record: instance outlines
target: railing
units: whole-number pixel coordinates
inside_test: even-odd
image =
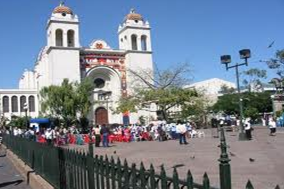
[[[90,144],[88,153],[50,146],[38,143],[22,138],[9,135],[4,135],[3,140],[4,144],[20,158],[46,180],[57,189],[117,189],[184,189],[218,189],[211,186],[209,178],[205,171],[202,184],[195,183],[192,175],[189,170],[185,180],[179,178],[176,168],[174,168],[172,176],[168,176],[163,166],[157,171],[155,170],[153,165],[151,164],[149,169],[145,168],[143,163],[140,164],[139,168],[133,163],[130,167],[126,159],[123,164],[119,158],[116,161],[112,156],[109,160],[108,156],[93,156],[93,145]],[[224,131],[225,130],[221,129],[221,144],[220,142],[221,154],[219,159],[220,189],[231,189],[231,183],[230,160],[227,153],[227,148]],[[245,189],[253,189],[252,183],[248,181]],[[275,189],[280,189],[278,184]]]
[[[59,159],[58,152],[59,154],[59,149],[55,147],[31,141],[25,138],[17,137],[10,135],[3,135],[3,143],[14,153],[24,162],[33,169],[36,173],[40,175],[46,180],[54,186],[54,187],[59,188],[60,184],[59,173]]]

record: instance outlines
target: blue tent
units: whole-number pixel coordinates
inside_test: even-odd
[[[51,122],[50,121],[48,118],[33,118],[35,119],[30,119],[30,123],[47,124]]]

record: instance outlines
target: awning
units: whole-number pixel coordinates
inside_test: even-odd
[[[44,123],[48,123],[51,121],[47,118],[36,118],[34,119],[30,119],[30,123],[36,123],[40,124]]]

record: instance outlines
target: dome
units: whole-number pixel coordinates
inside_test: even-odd
[[[66,6],[62,3],[52,11],[54,12],[52,13],[59,13],[64,14],[62,13],[69,14],[73,15],[73,11],[68,7]]]
[[[126,14],[125,20],[138,20],[143,21],[143,17],[139,14],[134,12],[136,11],[133,9],[132,8],[130,12],[127,16]]]

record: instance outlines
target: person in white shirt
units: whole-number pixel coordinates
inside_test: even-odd
[[[244,127],[246,134],[247,139],[251,140],[252,138],[251,131],[252,129],[250,121],[251,123],[251,119],[250,118],[246,118],[244,122],[245,127]]]
[[[45,132],[45,137],[47,141],[48,144],[51,145],[53,139],[55,134],[54,132],[55,131],[50,128],[48,128]]]
[[[176,127],[177,133],[179,133],[179,141],[180,145],[184,144],[188,144],[186,140],[186,135],[187,129],[185,125],[186,124],[181,124],[179,121]]]
[[[270,132],[270,136],[275,136],[276,134],[276,119],[271,117],[269,120],[269,126]]]
[[[16,126],[15,129],[13,131],[13,135],[16,136],[20,133],[18,133],[18,128]]]

